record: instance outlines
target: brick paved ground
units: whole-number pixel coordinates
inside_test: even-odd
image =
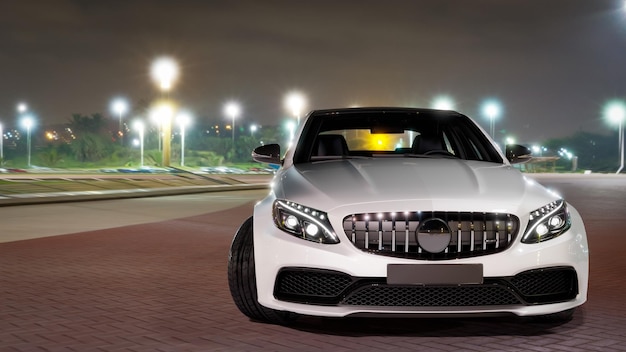
[[[561,325],[537,324],[524,319],[336,319],[304,318],[291,328],[251,322],[238,312],[229,295],[226,279],[226,265],[228,247],[235,228],[251,210],[252,205],[217,213],[144,225],[0,244],[0,351],[322,351],[426,350],[434,351],[626,351],[626,282],[623,278],[626,272],[625,247],[623,237],[626,187],[620,183],[611,192],[600,184],[581,187],[575,183],[553,182],[563,193],[576,195],[575,204],[586,218],[592,254],[590,301],[579,309],[571,322]]]

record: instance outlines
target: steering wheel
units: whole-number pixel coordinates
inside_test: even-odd
[[[442,155],[454,157],[458,157],[446,150],[440,149],[436,149],[434,150],[430,150],[423,153],[423,155]]]

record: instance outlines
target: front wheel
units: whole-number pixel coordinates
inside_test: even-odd
[[[255,269],[253,233],[253,217],[249,217],[240,227],[237,231],[231,245],[228,260],[228,281],[231,295],[236,305],[241,312],[250,318],[254,320],[267,322],[275,324],[286,325],[294,321],[298,317],[294,313],[279,311],[267,308],[258,303]]]

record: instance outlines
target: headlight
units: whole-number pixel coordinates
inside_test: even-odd
[[[327,214],[321,211],[292,202],[284,200],[275,200],[273,208],[273,215],[274,221],[277,227],[282,230],[297,237],[310,241],[327,244],[335,244],[341,242],[333,230],[328,219]]]
[[[528,244],[543,242],[557,237],[566,231],[571,227],[570,215],[567,209],[565,201],[559,200],[548,204],[530,213],[530,218],[527,229],[521,241]]]

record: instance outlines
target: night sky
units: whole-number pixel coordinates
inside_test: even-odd
[[[289,1],[133,0],[0,0],[0,123],[17,126],[15,106],[24,100],[38,119],[38,125],[68,122],[72,113],[109,113],[109,103],[114,96],[125,95],[133,105],[152,99],[159,93],[149,74],[151,61],[164,54],[178,59],[181,75],[171,95],[197,115],[219,120],[225,101],[236,99],[243,105],[242,123],[278,124],[289,116],[282,103],[286,92],[296,89],[307,95],[309,109],[355,106],[430,106],[434,97],[445,93],[456,100],[456,110],[470,115],[488,129],[489,124],[479,107],[486,98],[499,98],[505,108],[495,127],[525,143],[541,142],[548,138],[566,136],[581,130],[609,134],[612,129],[602,118],[602,105],[612,98],[626,98],[626,13],[621,0],[329,0]]]

